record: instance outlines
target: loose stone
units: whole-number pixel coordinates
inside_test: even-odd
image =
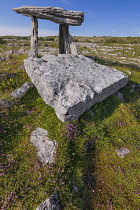
[[[54,163],[54,159],[56,152],[57,146],[58,146],[56,141],[54,140],[49,139],[47,136],[48,133],[47,130],[43,129],[39,127],[31,133],[30,137],[30,141],[35,147],[37,151],[37,156],[42,164],[45,164],[50,163],[50,164]]]
[[[11,97],[12,96],[17,99],[19,99],[23,97],[27,92],[28,91],[30,91],[28,90],[34,87],[33,83],[29,82],[25,82],[22,86],[11,93]]]
[[[115,150],[116,154],[122,158],[124,158],[126,154],[130,153],[131,151],[128,149],[124,147],[121,147]]]
[[[36,210],[61,210],[60,203],[58,196],[56,193],[52,194],[51,196],[38,206]]]

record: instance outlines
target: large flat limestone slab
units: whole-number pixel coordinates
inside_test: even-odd
[[[28,75],[31,79],[33,83],[36,87],[42,98],[47,104],[54,108],[57,116],[63,122],[72,120],[77,118],[94,104],[103,100],[120,89],[126,85],[128,81],[128,77],[123,73],[113,68],[111,68],[98,64],[90,58],[88,58],[82,55],[74,56],[76,55],[70,55],[60,54],[56,56],[51,55],[40,58],[29,58],[24,60],[25,69]]]
[[[84,20],[84,13],[79,11],[67,11],[61,8],[57,7],[53,7],[47,6],[48,7],[30,6],[21,6],[23,7],[14,8],[13,10],[18,13],[23,15],[32,17],[33,16],[37,17],[37,18],[50,20],[56,23],[61,24],[65,24],[70,25],[77,26],[81,25]]]

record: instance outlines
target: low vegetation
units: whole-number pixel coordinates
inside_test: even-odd
[[[87,49],[88,53],[81,52],[87,55],[93,56],[98,63],[115,68],[125,73],[129,76],[129,83],[119,91],[124,94],[125,102],[121,102],[114,94],[102,102],[94,105],[91,109],[93,114],[88,110],[78,119],[71,122],[63,123],[57,118],[53,109],[49,106],[45,104],[35,88],[31,90],[20,100],[16,100],[15,105],[8,109],[1,105],[0,117],[1,121],[0,125],[1,147],[1,207],[2,210],[30,210],[34,209],[54,192],[58,193],[63,209],[68,210],[138,210],[140,205],[139,200],[139,164],[140,116],[140,99],[139,88],[131,91],[133,85],[138,85],[140,80],[140,68],[137,64],[120,62],[119,57],[114,61],[94,53],[93,49]],[[25,82],[30,80],[23,67],[19,68],[23,63],[23,59],[29,56],[25,53],[15,54],[21,47],[13,45],[7,45],[11,41],[6,41],[7,44],[0,43],[0,56],[5,58],[0,64],[1,65],[0,74],[15,73],[14,78],[0,79],[0,98],[8,100],[12,100],[10,93],[19,87]],[[38,127],[47,129],[50,138],[56,140],[59,145],[55,159],[56,163],[53,165],[41,165],[37,158],[35,149],[29,140],[31,132]],[[119,46],[123,43],[117,40],[126,40],[132,48],[135,41],[140,42],[140,38],[115,38],[115,42],[107,42],[114,38],[102,37],[79,37],[75,37],[76,41],[85,40],[101,39],[102,46],[113,46]],[[124,147],[132,151],[122,159],[118,156],[115,151],[118,147]],[[39,40],[43,44],[49,44],[49,40]],[[13,54],[3,54],[12,49]],[[52,46],[59,47],[55,41]],[[139,53],[134,57],[139,59]],[[136,44],[133,49],[137,52]],[[30,45],[24,47],[28,50]],[[12,41],[12,43],[17,43],[17,41]],[[29,44],[28,40],[24,40]],[[11,37],[6,38],[11,40]],[[23,38],[17,40],[23,40]]]

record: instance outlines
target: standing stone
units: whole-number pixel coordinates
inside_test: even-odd
[[[35,147],[37,151],[37,155],[41,163],[45,164],[50,163],[54,163],[54,154],[55,156],[57,146],[58,146],[56,141],[54,140],[49,139],[47,136],[48,133],[47,130],[45,130],[41,128],[38,127],[37,129],[32,132],[30,137],[30,141]]]
[[[74,39],[73,38],[69,33],[69,40],[70,50],[70,54],[74,55],[78,55],[79,53],[79,52],[75,43],[74,44]]]
[[[31,49],[30,56],[33,57],[38,57],[38,21],[37,17],[33,16],[31,18]]]
[[[36,210],[61,210],[60,203],[58,196],[56,193],[52,194],[51,196],[38,206]]]
[[[69,27],[68,25],[64,25],[60,24],[59,29],[59,54],[67,54],[78,55],[78,51],[76,46],[72,37],[69,33]]]
[[[59,30],[59,54],[70,54],[69,41],[69,26],[67,25],[61,25],[60,23]]]

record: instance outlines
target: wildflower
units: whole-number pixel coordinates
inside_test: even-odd
[[[74,135],[77,131],[77,129],[78,129],[76,124],[72,123],[68,123],[66,126],[67,133],[67,137],[70,139],[72,139]]]
[[[118,125],[122,126],[127,124],[123,122],[118,122]]]

